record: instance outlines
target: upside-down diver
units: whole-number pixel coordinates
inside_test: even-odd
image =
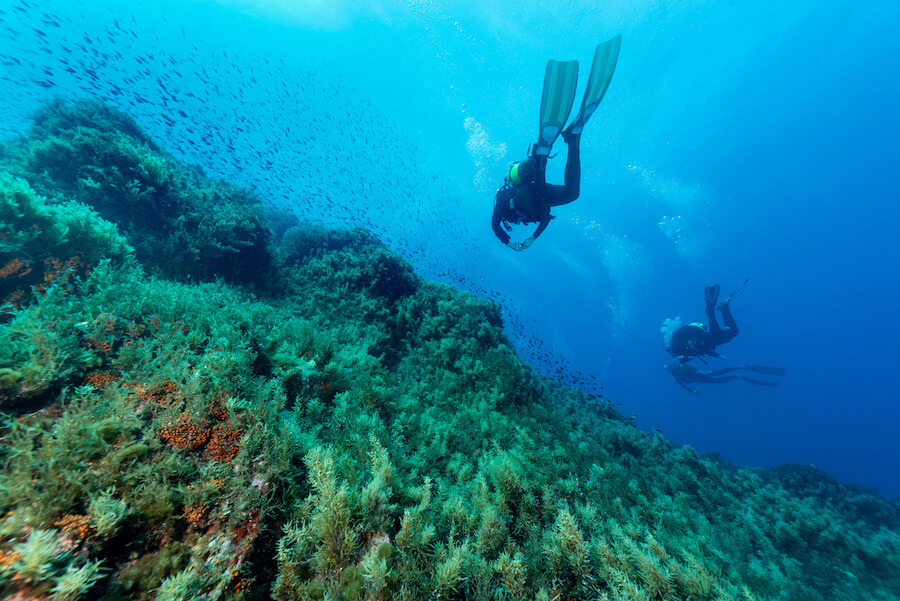
[[[720,357],[716,349],[719,345],[729,342],[740,332],[731,311],[730,304],[738,292],[750,279],[745,279],[720,305],[716,306],[718,299],[720,288],[718,284],[705,288],[705,310],[709,323],[708,327],[701,323],[696,322],[680,327],[671,333],[671,338],[667,338],[664,345],[665,350],[684,363],[695,357],[701,358],[707,356]],[[720,327],[715,312],[717,308],[722,313],[724,328]]]
[[[580,194],[581,165],[580,160],[580,139],[583,127],[600,103],[609,85],[616,66],[622,35],[617,36],[596,46],[591,71],[580,111],[570,125],[563,129],[572,107],[577,86],[578,72],[578,61],[549,61],[546,68],[540,115],[539,137],[526,160],[516,163],[509,169],[504,185],[496,194],[492,218],[492,229],[499,240],[514,250],[523,251],[530,247],[546,228],[553,217],[550,213],[550,208],[574,202]],[[553,143],[560,134],[566,142],[568,151],[563,185],[547,184],[545,179],[548,156]],[[539,223],[532,235],[519,243],[512,242],[508,233],[514,224]]]

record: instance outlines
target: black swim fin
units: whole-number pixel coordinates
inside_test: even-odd
[[[749,383],[762,386],[778,386],[780,382],[764,381],[751,378],[741,375],[737,376],[742,380]]]
[[[745,367],[746,370],[761,374],[776,375],[782,376],[786,375],[786,368],[769,366],[750,365]]]
[[[707,305],[714,305],[717,301],[719,295],[720,289],[719,283],[715,285],[706,287],[705,290],[705,301]]]
[[[749,282],[749,279],[745,279],[723,302],[718,305],[717,309],[721,310],[722,307],[728,305],[732,301],[735,296],[742,288],[745,285]]]

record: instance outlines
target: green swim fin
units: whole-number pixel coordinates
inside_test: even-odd
[[[607,41],[600,44],[596,47],[590,74],[581,108],[578,114],[567,130],[573,134],[580,134],[585,124],[598,106],[608,88],[616,66],[621,42],[621,33]]]
[[[548,155],[553,144],[565,123],[571,111],[577,86],[578,66],[578,61],[561,61],[549,60],[546,67],[540,115],[539,138],[532,151],[536,155]]]
[[[706,287],[705,290],[705,303],[708,305],[714,305],[717,301],[719,295],[720,289],[719,283],[714,285]]]

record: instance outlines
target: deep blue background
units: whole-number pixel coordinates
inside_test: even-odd
[[[100,2],[13,2],[0,8],[0,136],[9,136],[25,127],[30,110],[50,98],[99,97],[125,109],[175,154],[260,191],[266,197],[320,222],[370,227],[416,264],[420,272],[504,299],[521,353],[543,367],[559,361],[601,383],[604,393],[643,428],[659,428],[670,439],[742,464],[812,463],[844,480],[881,488],[887,495],[900,495],[897,384],[900,327],[897,165],[900,156],[898,5],[892,0],[861,3],[775,2],[597,2],[580,0],[551,3],[481,2],[139,2],[123,9]],[[492,198],[506,168],[534,139],[544,64],[548,58],[580,59],[583,87],[595,44],[618,33],[624,34],[619,66],[603,105],[584,131],[582,198],[555,211],[557,218],[529,252],[515,253],[497,243],[488,227]],[[718,281],[725,293],[747,276],[752,280],[732,304],[742,334],[722,350],[737,362],[785,366],[789,374],[778,389],[756,388],[741,382],[704,388],[698,396],[682,391],[663,370],[660,327],[665,318],[703,319],[702,288]],[[566,152],[560,143],[549,180],[560,181]]]

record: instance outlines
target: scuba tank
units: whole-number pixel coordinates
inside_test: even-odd
[[[537,183],[539,178],[542,184],[544,177],[543,169],[547,157],[531,155],[531,148],[529,147],[529,156],[524,160],[513,163],[506,175],[503,187],[498,191],[495,201],[503,207],[505,218],[501,219],[503,225],[509,232],[511,228],[510,223],[520,223],[531,222],[523,214],[516,209],[514,202],[518,187]]]
[[[532,155],[526,159],[515,163],[510,167],[506,176],[506,180],[510,185],[517,186],[536,182],[537,172],[537,159]]]

